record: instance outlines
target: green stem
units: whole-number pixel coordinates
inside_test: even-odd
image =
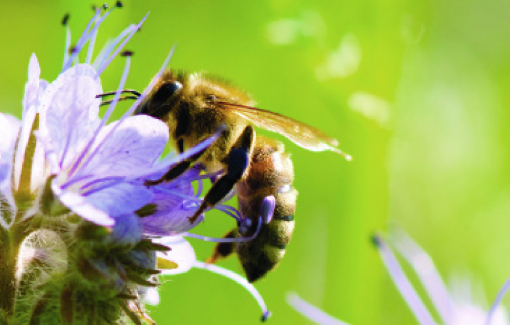
[[[1,291],[0,300],[0,309],[5,312],[5,315],[12,316],[14,308],[14,301],[16,293],[16,284],[15,277],[16,267],[19,250],[19,245],[16,244],[11,231],[2,228],[0,235],[0,293]]]

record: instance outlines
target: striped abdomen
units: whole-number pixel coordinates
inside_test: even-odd
[[[252,228],[245,234],[241,234],[245,237],[252,235],[256,230],[259,220],[261,204],[265,197],[272,195],[276,198],[274,214],[272,220],[267,224],[263,224],[257,237],[249,242],[238,243],[237,252],[241,263],[245,271],[248,281],[252,282],[257,280],[275,267],[284,256],[286,247],[290,240],[294,229],[294,217],[297,193],[292,184],[294,176],[293,171],[293,165],[288,154],[284,152],[283,144],[261,136],[257,137],[248,172],[245,176],[236,186],[240,212],[243,217],[252,219]]]

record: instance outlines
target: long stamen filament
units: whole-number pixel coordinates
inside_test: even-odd
[[[492,319],[498,307],[501,303],[502,300],[505,295],[510,288],[510,278],[508,278],[505,282],[503,286],[499,291],[495,299],[487,316],[486,323],[486,325],[491,325]]]
[[[70,68],[72,63],[77,56],[83,46],[89,38],[89,30],[94,22],[94,29],[98,30],[97,29],[102,21],[109,15],[109,10],[103,17],[103,18],[96,22],[96,18],[101,15],[100,14],[102,10],[101,8],[97,8],[95,14],[86,27],[84,31],[80,37],[75,47],[72,51],[71,55],[68,56],[63,66],[62,72],[63,72]],[[69,49],[68,47],[66,53]]]
[[[391,238],[391,242],[399,254],[410,264],[422,283],[434,306],[445,324],[450,324],[455,306],[445,285],[430,256],[415,242],[401,231],[393,231]]]
[[[325,325],[350,325],[335,318],[316,307],[304,300],[295,293],[292,292],[287,295],[286,299],[287,303],[291,306],[298,312],[312,321],[318,324]]]
[[[226,277],[230,279],[244,287],[254,297],[261,308],[263,312],[262,321],[267,320],[270,315],[270,313],[266,306],[265,302],[260,294],[252,284],[248,282],[245,278],[229,270],[220,267],[216,265],[202,262],[198,261],[193,262],[193,267],[207,270],[212,272]]]
[[[185,237],[189,237],[209,242],[226,243],[234,243],[247,242],[252,240],[256,238],[258,235],[262,226],[262,218],[259,218],[256,231],[255,232],[252,236],[247,237],[225,238],[221,238],[209,237],[195,234],[186,232],[184,235]]]
[[[380,236],[374,234],[373,240],[392,280],[420,324],[425,325],[432,325],[436,324],[431,315],[414,289],[409,280],[404,273],[394,254]]]
[[[97,72],[98,75],[101,75],[104,70],[108,67],[111,62],[124,47],[125,45],[131,38],[139,29],[147,18],[148,14],[146,14],[142,19],[129,34],[113,53],[105,60],[98,69]]]
[[[116,101],[120,96],[120,92],[124,87],[129,71],[131,59],[130,56],[127,56],[125,66],[118,89],[113,101],[110,105],[101,122],[97,128],[87,144],[80,154],[72,167],[69,172],[69,179],[71,177],[80,165],[85,165],[90,162],[90,161],[101,147],[101,144],[97,146],[92,153],[91,152],[85,162],[82,162],[84,157],[89,151],[92,147],[99,133],[106,123],[114,109],[116,105]],[[120,124],[119,122],[116,126]],[[111,130],[110,134],[113,132]]]

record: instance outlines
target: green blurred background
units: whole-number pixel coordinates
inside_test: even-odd
[[[274,314],[269,324],[311,324],[285,304],[285,294],[291,290],[340,319],[356,325],[377,324],[414,324],[414,319],[392,285],[370,241],[371,234],[394,223],[404,229],[432,255],[445,279],[470,277],[475,290],[473,299],[487,308],[510,271],[510,226],[509,147],[510,90],[510,2],[503,0],[395,1],[381,0],[343,1],[182,1],[124,1],[125,7],[112,15],[100,29],[98,45],[150,11],[149,19],[127,47],[135,52],[127,87],[141,90],[147,85],[173,44],[179,44],[170,66],[195,71],[205,70],[220,75],[249,91],[257,99],[260,106],[317,126],[341,141],[343,149],[355,158],[351,163],[332,153],[311,153],[285,141],[295,164],[295,185],[300,193],[293,241],[281,266],[256,285]],[[42,69],[42,78],[54,80],[62,64],[65,31],[59,21],[69,11],[74,42],[93,13],[89,1],[0,1],[0,111],[19,115],[30,54],[36,52]],[[260,311],[246,291],[229,280],[202,270],[193,270],[186,274],[167,278],[161,289],[161,302],[151,313],[158,324],[259,324]],[[218,237],[235,225],[231,219],[221,214],[210,214],[206,223],[195,232]],[[102,77],[104,90],[116,89],[124,61],[118,58]],[[192,240],[199,260],[209,257],[213,244]],[[240,273],[239,262],[234,257],[219,264]]]

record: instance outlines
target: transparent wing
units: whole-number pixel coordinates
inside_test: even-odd
[[[257,126],[283,135],[296,144],[301,147],[311,151],[321,151],[330,150],[346,156],[349,160],[349,156],[344,154],[341,150],[337,148],[339,144],[337,140],[329,136],[322,131],[306,124],[280,114],[252,107],[225,102],[220,102],[225,108],[233,111],[240,116],[250,121]]]

